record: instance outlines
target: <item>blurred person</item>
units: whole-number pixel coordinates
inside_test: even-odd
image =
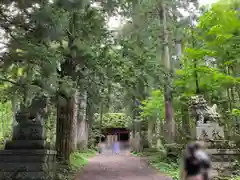
[[[186,150],[184,154],[184,162],[183,169],[181,172],[181,179],[184,180],[209,180],[210,161],[210,159],[206,152],[205,153],[198,143],[194,143],[188,145]]]
[[[117,136],[115,136],[114,139],[112,146],[112,150],[114,154],[118,154],[120,151],[120,144],[117,139]]]
[[[195,143],[195,145],[194,145],[196,150],[195,151],[195,156],[199,159],[201,166],[201,170],[203,177],[204,180],[209,180],[210,178],[211,162],[210,158],[207,153],[203,150],[199,144]]]
[[[97,145],[97,150],[100,155],[102,153],[103,145],[100,141]]]
[[[116,154],[120,153],[120,143],[121,142],[117,141],[115,143],[115,152]]]

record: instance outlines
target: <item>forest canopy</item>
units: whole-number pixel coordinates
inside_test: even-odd
[[[97,1],[79,0],[50,0],[13,1],[3,0],[0,5],[0,32],[1,36],[0,77],[0,109],[3,119],[0,123],[1,131],[1,140],[6,138],[11,139],[12,127],[17,124],[15,120],[17,114],[35,110],[33,103],[35,99],[46,99],[46,106],[47,112],[43,119],[47,133],[47,140],[57,152],[59,158],[70,163],[70,155],[77,151],[95,147],[97,143],[96,137],[102,137],[101,128],[128,128],[131,132],[131,145],[134,152],[143,151],[145,147],[157,149],[158,154],[169,150],[174,152],[174,162],[178,159],[185,144],[196,139],[195,128],[197,119],[189,110],[189,99],[193,96],[203,96],[209,107],[216,104],[221,118],[217,119],[224,128],[226,140],[230,140],[239,145],[240,103],[240,61],[239,57],[240,49],[240,29],[239,12],[240,0],[221,0],[208,7],[202,5],[196,0],[161,0],[128,0],[124,1],[112,0]],[[123,20],[118,28],[112,30],[109,26],[109,19],[119,16]]]

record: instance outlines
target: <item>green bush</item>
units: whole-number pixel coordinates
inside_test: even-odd
[[[128,128],[129,124],[131,120],[131,118],[124,113],[105,113],[107,114],[103,114],[102,121],[102,122],[100,122],[100,114],[99,116],[99,114],[95,114],[95,125],[99,124],[100,126],[100,123],[101,123],[101,127],[106,128]]]
[[[70,157],[70,161],[72,168],[77,169],[81,168],[82,167],[88,163],[88,158],[89,158],[95,155],[96,153],[96,151],[92,150],[87,150],[89,151],[81,152],[76,152],[72,153]]]
[[[7,102],[3,103],[0,103],[0,148],[2,149],[4,145],[6,140],[10,139],[12,134],[12,128],[13,118],[12,107],[11,102]]]
[[[172,163],[157,162],[153,162],[149,164],[153,165],[152,166],[163,173],[164,173],[168,176],[169,176],[175,180],[178,180],[179,178],[180,171],[179,166],[178,164]]]
[[[166,154],[168,161],[175,162],[179,161],[178,160],[182,155],[182,153],[184,149],[184,145],[179,144],[175,143],[171,143],[173,144],[165,144],[164,147],[166,151]]]

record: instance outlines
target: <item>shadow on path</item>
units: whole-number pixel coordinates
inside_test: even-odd
[[[172,179],[168,177],[157,172],[147,165],[147,163],[142,160],[138,157],[134,157],[130,155],[128,151],[123,151],[119,154],[117,155],[111,154],[113,153],[108,152],[98,155],[95,157],[90,159],[88,164],[78,176],[75,180],[170,180]]]

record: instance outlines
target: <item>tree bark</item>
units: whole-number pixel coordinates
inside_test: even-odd
[[[184,132],[186,136],[187,134],[188,138],[190,138],[192,134],[191,133],[190,120],[188,112],[187,102],[185,103],[187,104],[181,104],[181,108],[182,124],[182,129]]]
[[[76,90],[74,94],[73,93],[72,101],[73,105],[72,103],[72,109],[73,107],[72,112],[73,110],[72,119],[72,134],[71,132],[72,138],[71,136],[72,142],[72,151],[78,150],[77,149],[78,132],[77,126],[78,120],[78,110],[79,112],[78,106],[78,102],[79,94],[77,90]]]
[[[159,150],[162,146],[161,137],[161,122],[159,118],[158,118],[156,122],[156,131],[157,141],[156,146]]]
[[[147,134],[148,138],[147,136],[149,147],[152,147],[153,135],[154,122],[155,123],[151,118],[148,122],[148,133],[147,131],[148,136]]]
[[[160,12],[159,14],[160,18],[163,28],[163,56],[162,58],[164,63],[165,71],[165,80],[164,91],[165,111],[165,119],[167,124],[167,128],[168,140],[170,142],[174,141],[175,135],[175,127],[173,107],[173,102],[171,86],[171,65],[169,51],[168,38],[167,23],[167,19],[165,3],[164,1],[161,1]]]
[[[196,92],[194,93],[199,94],[201,93],[201,92],[199,84],[199,79],[197,69],[197,60],[195,59],[193,60],[194,68],[194,74],[195,80]],[[193,33],[193,29],[191,30],[192,32],[191,31],[192,37],[192,47],[195,48],[195,39]]]
[[[20,107],[19,106],[19,102],[17,101],[17,97],[14,93],[14,95],[11,102],[12,108],[12,112],[13,118],[12,116],[13,120],[12,123],[12,127],[16,126],[17,122],[15,117],[17,112],[18,111]]]
[[[181,68],[181,61],[182,51],[182,47],[181,40],[176,40],[176,55],[177,57],[176,68]]]
[[[86,91],[82,91],[84,92],[80,94],[79,103],[79,113],[77,129],[78,129],[78,150],[86,150],[88,145],[88,125],[86,117],[87,99],[87,93]]]
[[[61,97],[58,98],[57,111],[57,118],[56,137],[56,145],[57,155],[59,159],[60,160],[64,161],[69,164],[70,155],[73,151],[75,147],[74,143],[73,143],[75,139],[74,130],[74,125],[73,127],[74,122],[74,118],[75,112],[74,113],[75,99],[74,95],[70,98],[68,98],[63,101],[63,98]]]

